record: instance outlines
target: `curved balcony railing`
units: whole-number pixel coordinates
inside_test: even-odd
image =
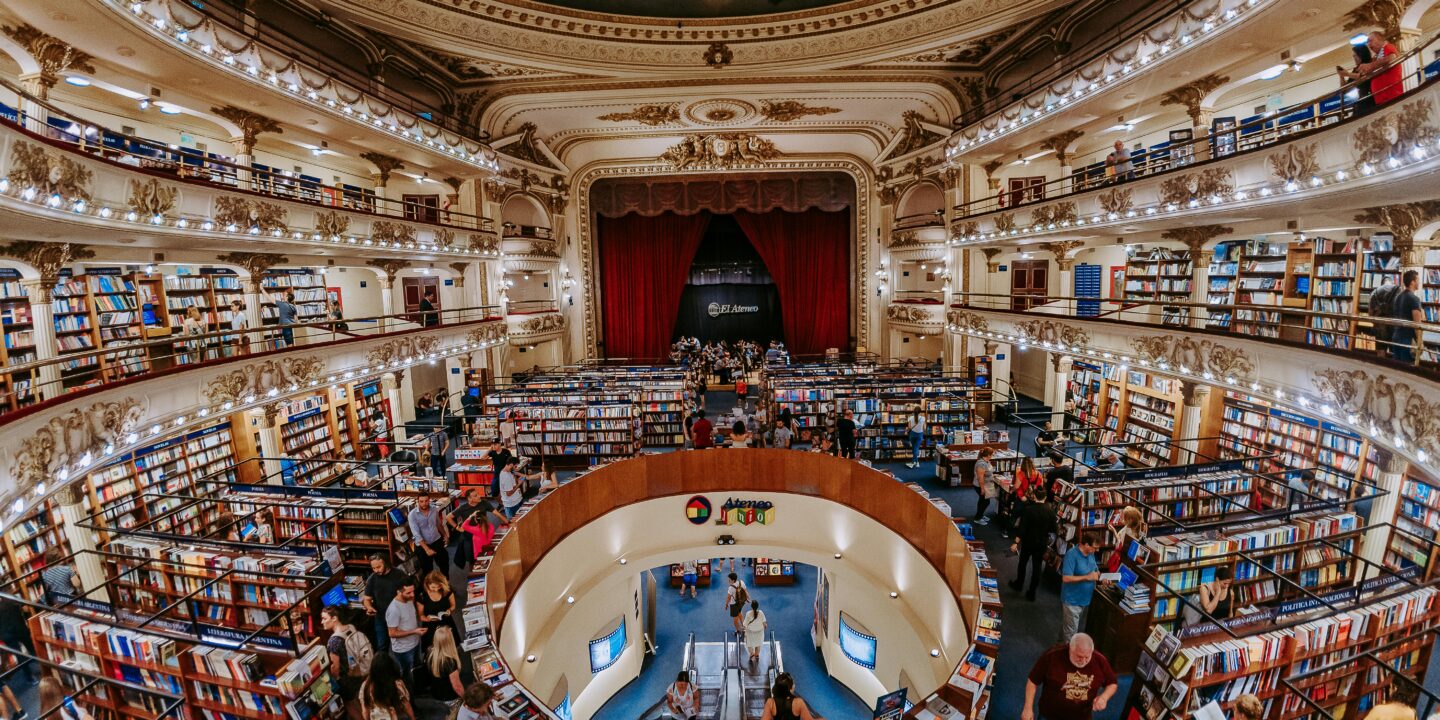
[[[355,186],[326,184],[320,178],[258,165],[241,165],[224,156],[160,142],[120,132],[39,99],[1,78],[0,86],[17,100],[16,120],[0,119],[5,126],[34,137],[44,137],[50,144],[141,171],[149,175],[241,193],[262,195],[383,218],[396,218],[424,226],[445,227],[468,232],[495,233],[494,222],[489,218],[402,200],[377,197],[372,189]],[[44,108],[45,118],[26,114],[26,105]]]
[[[1199,303],[1195,302],[1053,296],[1037,297],[1028,310],[1013,310],[1013,296],[989,293],[953,293],[951,309],[978,309],[1011,313],[1028,318],[1073,318],[1164,330],[1188,329],[1221,336],[1234,336],[1347,357],[1411,372],[1440,381],[1440,323],[1411,321],[1345,313],[1332,313],[1296,307],[1239,303]],[[1414,333],[1414,343],[1403,343],[1390,339],[1401,329]],[[1400,360],[1407,351],[1413,359]],[[953,330],[955,316],[948,319]]]
[[[0,425],[7,421],[7,415],[28,414],[72,398],[77,393],[91,393],[125,383],[133,383],[165,375],[236,361],[254,359],[300,347],[315,349],[349,342],[371,340],[439,326],[465,325],[501,320],[501,308],[492,305],[439,310],[429,319],[414,313],[318,320],[287,325],[271,324],[257,328],[233,329],[186,334],[179,328],[145,326],[147,336],[162,331],[166,336],[113,342],[102,347],[70,352],[0,368],[0,376],[8,376],[8,382],[0,383]],[[10,348],[11,352],[36,349],[32,346]],[[220,324],[203,320],[207,327]],[[35,332],[50,331],[38,327]]]
[[[956,219],[967,219],[990,213],[1038,206],[1074,195],[1108,187],[1124,188],[1128,182],[1194,169],[1211,162],[1258,152],[1364,116],[1358,110],[1364,101],[1374,101],[1374,90],[1388,90],[1389,86],[1371,89],[1368,79],[1342,84],[1333,92],[1240,122],[1234,126],[1209,132],[1206,136],[1179,142],[1163,142],[1143,151],[1131,150],[1132,172],[1125,176],[1107,175],[1109,147],[1070,161],[1077,168],[1068,175],[1020,190],[1006,191],[954,206]],[[1398,104],[1411,94],[1428,85],[1431,79],[1440,74],[1440,60],[1400,76],[1404,94],[1386,104]],[[1396,60],[1395,65],[1414,64],[1440,48],[1440,33],[1430,37]],[[1165,130],[1190,130],[1192,126],[1187,122]]]

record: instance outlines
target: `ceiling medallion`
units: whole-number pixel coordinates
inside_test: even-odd
[[[749,121],[757,116],[759,110],[751,103],[736,99],[718,98],[693,103],[684,109],[685,118],[697,124],[713,126],[732,125]]]
[[[685,139],[668,149],[660,158],[678,170],[698,168],[710,168],[727,169],[742,166],[756,166],[776,157],[780,154],[771,141],[748,133],[719,133],[704,135],[687,135]]]

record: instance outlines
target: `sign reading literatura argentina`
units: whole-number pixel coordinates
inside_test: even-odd
[[[712,302],[708,306],[708,314],[712,317],[717,317],[725,315],[755,313],[759,313],[759,305],[751,305],[724,304]]]

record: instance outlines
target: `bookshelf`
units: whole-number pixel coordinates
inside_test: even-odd
[[[1105,365],[1100,397],[1105,401],[1101,444],[1138,443],[1124,447],[1124,454],[1135,465],[1150,467],[1171,464],[1176,448],[1174,442],[1178,430],[1177,409],[1181,402],[1180,381],[1137,370],[1121,371],[1118,365]]]
[[[58,505],[49,499],[10,524],[4,533],[7,577],[17,577],[21,574],[34,572],[47,565],[43,555],[51,548],[59,548],[66,554],[70,554],[70,543],[63,529],[63,519]],[[42,602],[44,597],[43,585],[37,572],[20,579],[17,585],[19,593],[33,602]]]
[[[1099,425],[1101,420],[1100,393],[1105,371],[1101,365],[1075,360],[1066,384],[1068,395],[1074,404],[1074,417],[1071,423],[1082,426],[1070,431],[1070,437],[1077,442],[1084,444],[1092,444],[1096,441],[1097,432],[1088,426]]]
[[[1280,314],[1278,310],[1282,303],[1287,273],[1290,267],[1287,257],[1287,244],[1271,242],[1264,240],[1252,240],[1241,249],[1235,288],[1235,303],[1262,306],[1275,306],[1276,310],[1236,309],[1232,327],[1236,332],[1264,337],[1280,338]]]
[[[325,460],[336,456],[339,438],[334,413],[327,391],[294,398],[285,404],[286,417],[279,427],[281,446],[285,456],[295,461],[293,473],[298,482],[303,479],[304,484],[320,486],[330,483],[343,471],[340,467]]]
[[[363,444],[375,440],[381,420],[386,428],[393,428],[388,399],[380,381],[375,381],[355,386],[353,407],[356,415],[356,426],[362,454],[353,457],[364,459],[378,459],[379,452],[376,446]]]
[[[1406,474],[1402,483],[1393,524],[1400,530],[1435,543],[1440,530],[1440,483],[1411,469]],[[1399,571],[1415,567],[1420,578],[1429,580],[1437,575],[1437,557],[1440,553],[1435,547],[1398,532],[1391,531],[1383,563],[1391,569]]]
[[[1193,274],[1193,262],[1189,251],[1164,248],[1158,248],[1148,252],[1136,253],[1127,260],[1124,296],[1126,300],[1145,302],[1189,302],[1192,294]],[[1172,325],[1187,325],[1190,317],[1190,308],[1180,306],[1166,306],[1161,304],[1161,323]]]
[[[89,296],[87,281],[80,279],[59,283],[52,293],[52,315],[58,356],[77,355],[94,350],[97,346],[96,324]],[[99,384],[102,380],[100,373],[101,367],[99,357],[91,355],[67,360],[60,364],[62,387],[68,389],[83,387]]]
[[[1357,314],[1359,285],[1356,281],[1361,241],[1357,237],[1341,241],[1316,237],[1314,247],[1314,264],[1310,290],[1310,310],[1352,316]],[[1352,337],[1356,330],[1355,322],[1347,319],[1312,317],[1306,335],[1307,344],[1346,349],[1352,348]]]
[[[1440,324],[1440,249],[1432,249],[1425,250],[1423,258],[1421,299],[1424,316],[1427,322]],[[1440,334],[1424,330],[1423,335],[1427,355],[1426,360],[1430,362],[1440,361]]]
[[[1399,284],[1402,270],[1400,253],[1394,249],[1393,235],[1387,233],[1377,233],[1368,240],[1362,260],[1359,306],[1362,311],[1368,311],[1369,297],[1374,290],[1387,283]]]
[[[773,585],[793,585],[796,579],[793,561],[761,557],[753,559],[752,574],[752,585],[756,586]]]
[[[1218,453],[1223,458],[1241,458],[1256,472],[1276,473],[1312,469],[1315,474],[1315,482],[1308,491],[1324,499],[1347,499],[1364,495],[1356,481],[1375,482],[1377,470],[1377,448],[1365,438],[1333,423],[1272,407],[1264,401],[1231,391],[1224,394]],[[1265,507],[1284,507],[1289,501],[1279,485],[1265,493]]]
[[[1233,305],[1235,301],[1239,271],[1240,257],[1247,245],[1247,241],[1227,241],[1216,244],[1211,262],[1208,267],[1207,303],[1212,307],[1207,312],[1207,328],[1222,329],[1230,327],[1233,319],[1231,310],[1216,307]]]
[[[640,391],[640,404],[642,435],[642,444],[646,447],[678,447],[684,444],[684,430],[683,417],[686,401],[683,379],[653,385],[646,383]]]
[[[227,420],[128,453],[115,462],[88,475],[86,483],[92,507],[103,508],[106,525],[118,531],[146,524],[164,514],[153,530],[178,534],[198,533],[212,517],[197,506],[178,513],[167,513],[182,504],[180,499],[156,497],[160,494],[201,497],[213,494],[213,487],[201,485],[200,480],[217,483],[235,481],[236,452],[230,424]]]
[[[576,458],[589,458],[592,464],[611,458],[632,456],[638,449],[637,426],[639,422],[635,402],[598,400],[581,404],[557,403],[528,403],[512,408],[516,418],[516,441],[520,454],[553,459]]]
[[[280,296],[287,290],[294,290],[297,313],[296,322],[303,323],[321,320],[326,316],[326,288],[324,275],[308,269],[267,270],[262,279],[261,320],[263,326],[278,326],[278,314],[271,296]],[[272,344],[278,341],[273,335],[268,342]]]
[[[33,318],[28,293],[22,284],[19,271],[12,268],[0,268],[0,330],[3,334],[3,343],[0,347],[0,365],[7,367],[37,361],[37,354]],[[37,399],[34,389],[39,377],[38,369],[0,374],[0,389],[4,394],[4,400],[0,406],[12,411],[33,404]]]

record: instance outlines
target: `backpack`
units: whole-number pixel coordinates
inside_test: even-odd
[[[1400,287],[1394,284],[1386,283],[1371,293],[1368,312],[1371,317],[1388,318],[1393,316],[1395,302],[1399,295]]]
[[[347,656],[348,675],[365,677],[369,675],[373,657],[373,650],[369,639],[357,629],[352,627],[349,631],[342,634]]]

